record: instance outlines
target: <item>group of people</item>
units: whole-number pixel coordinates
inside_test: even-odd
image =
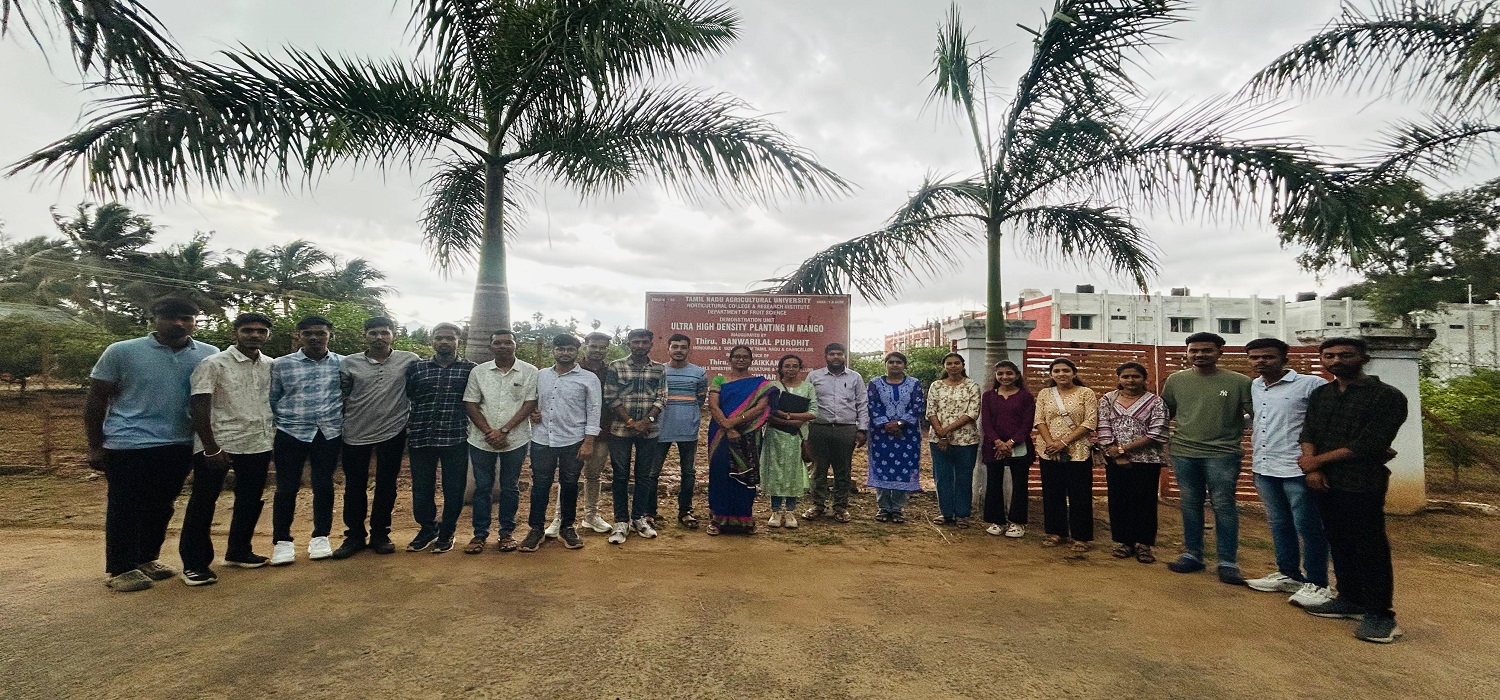
[[[223,351],[190,338],[200,311],[191,301],[170,297],[152,305],[153,333],[107,347],[93,371],[85,411],[90,464],[107,474],[106,584],[116,591],[139,591],[179,573],[158,560],[176,499],[190,472],[194,478],[180,537],[181,579],[191,586],[215,583],[210,525],[228,469],[235,470],[234,501],[224,565],[251,568],[295,562],[293,525],[305,468],[311,465],[312,533],[305,550],[309,559],[348,558],[363,550],[393,554],[392,519],[402,456],[409,459],[416,533],[406,551],[452,551],[472,472],[472,536],[462,551],[478,555],[489,545],[493,517],[498,550],[535,552],[550,538],[581,549],[580,526],[608,535],[610,544],[657,536],[660,473],[675,444],[681,477],[676,520],[694,530],[695,462],[702,417],[708,415],[708,534],[754,533],[756,495],[770,497],[769,528],[797,528],[801,519],[849,522],[854,452],[868,443],[867,485],[878,492],[876,521],[903,524],[909,493],[919,491],[924,431],[930,451],[941,525],[969,528],[976,463],[986,471],[983,517],[990,535],[1026,536],[1029,467],[1040,464],[1044,545],[1088,552],[1094,540],[1093,477],[1096,464],[1104,465],[1114,557],[1155,562],[1158,476],[1169,463],[1181,490],[1184,551],[1167,566],[1178,574],[1205,570],[1204,495],[1215,511],[1216,571],[1221,582],[1292,594],[1291,601],[1315,616],[1362,618],[1358,638],[1385,643],[1401,636],[1392,609],[1392,572],[1383,514],[1391,442],[1406,416],[1404,395],[1362,371],[1369,355],[1362,340],[1340,337],[1321,344],[1322,360],[1334,383],[1289,369],[1285,342],[1258,338],[1245,346],[1256,379],[1217,367],[1225,340],[1207,332],[1186,339],[1191,367],[1168,377],[1159,396],[1147,390],[1147,368],[1135,362],[1117,367],[1118,386],[1101,397],[1083,384],[1071,359],[1052,360],[1046,387],[1031,393],[1017,364],[1001,361],[984,389],[969,378],[961,354],[945,356],[942,376],[926,386],[907,374],[908,357],[896,351],[885,356],[886,375],[866,380],[848,366],[848,349],[837,342],[825,347],[822,367],[806,372],[800,355],[781,356],[774,379],[751,374],[752,348],[731,348],[728,371],[709,379],[705,368],[688,362],[692,339],[680,334],[667,338],[669,363],[651,361],[654,333],[640,328],[627,334],[628,356],[606,363],[611,337],[559,335],[552,340],[552,365],[541,369],[516,357],[515,333],[502,328],[490,336],[492,360],[478,365],[458,355],[460,327],[445,322],[431,329],[432,358],[393,349],[395,322],[378,316],[363,324],[364,351],[343,357],[329,350],[334,324],[316,315],[296,323],[298,350],[273,360],[262,355],[273,321],[247,312],[233,319],[235,344]],[[1250,424],[1255,484],[1268,511],[1278,571],[1247,582],[1237,564],[1238,523],[1235,497],[1246,425]],[[271,556],[256,554],[251,547],[271,463],[276,467]],[[517,541],[520,478],[529,454],[532,469],[527,533]],[[344,471],[343,541],[333,548],[334,473]],[[599,513],[605,460],[611,464],[612,520]],[[1327,571],[1330,553],[1340,593],[1332,594]]]

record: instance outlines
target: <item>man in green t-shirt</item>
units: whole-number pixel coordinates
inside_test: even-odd
[[[1235,494],[1243,453],[1241,441],[1252,407],[1251,380],[1248,376],[1216,367],[1226,341],[1217,334],[1202,332],[1187,337],[1187,354],[1192,368],[1172,373],[1164,384],[1162,396],[1177,425],[1170,442],[1170,456],[1180,492],[1184,552],[1167,566],[1176,573],[1190,573],[1204,570],[1204,500],[1206,491],[1215,511],[1217,571],[1220,581],[1232,585],[1246,585],[1237,563],[1238,517]]]

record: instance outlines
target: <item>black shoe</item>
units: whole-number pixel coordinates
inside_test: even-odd
[[[1394,642],[1403,636],[1403,632],[1396,623],[1393,617],[1376,616],[1371,614],[1365,614],[1354,635],[1358,639],[1369,642],[1386,644]]]
[[[439,535],[433,543],[433,553],[443,553],[451,550],[454,545],[453,535]]]
[[[1364,608],[1340,597],[1336,597],[1328,601],[1320,604],[1303,607],[1304,612],[1315,616],[1332,619],[1358,619],[1364,616]]]
[[[1225,584],[1239,586],[1244,586],[1248,585],[1246,579],[1242,576],[1238,567],[1225,565],[1221,565],[1217,567],[1217,574],[1220,581]]]
[[[425,550],[433,544],[438,537],[438,533],[434,530],[423,528],[407,546],[407,552],[417,552]]]
[[[331,558],[338,560],[347,559],[367,547],[366,542],[362,539],[352,539],[347,539],[331,553]]]
[[[1206,567],[1203,562],[1192,556],[1184,553],[1175,560],[1166,565],[1172,572],[1185,574],[1203,571]]]
[[[269,562],[269,558],[252,553],[233,556],[226,555],[223,562],[225,566],[250,569],[263,567]]]
[[[518,547],[518,551],[523,552],[534,552],[538,550],[545,538],[543,530],[538,528],[532,528]]]
[[[181,573],[180,577],[186,585],[193,586],[211,585],[217,582],[217,577],[211,569],[206,567],[202,569],[186,569]]]
[[[560,536],[566,549],[581,549],[584,545],[582,541],[574,527],[566,527],[561,530]]]
[[[394,543],[387,539],[387,540],[378,541],[370,544],[370,547],[375,553],[384,555],[393,554],[396,550]]]

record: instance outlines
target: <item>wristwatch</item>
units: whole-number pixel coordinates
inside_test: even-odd
[[[657,416],[648,416],[647,419],[648,421],[653,423],[657,421]]]

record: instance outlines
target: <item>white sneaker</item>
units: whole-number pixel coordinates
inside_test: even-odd
[[[1010,523],[1004,533],[1004,536],[1011,538],[1021,538],[1024,536],[1026,528],[1022,525]]]
[[[560,517],[553,519],[544,532],[544,537],[551,539],[555,539],[560,536],[561,528],[561,522]]]
[[[1289,603],[1295,606],[1305,608],[1323,604],[1333,600],[1334,596],[1330,589],[1318,586],[1312,583],[1304,583],[1301,588],[1288,599]]]
[[[586,517],[581,525],[590,528],[596,532],[601,534],[613,531],[611,525],[596,513]]]
[[[994,536],[1000,536],[1004,533],[1004,529],[998,524],[990,524],[985,531],[988,534]]]
[[[793,512],[788,511],[783,514],[783,527],[787,529],[795,529],[799,527],[799,524]]]
[[[1245,584],[1254,590],[1264,592],[1272,592],[1295,593],[1302,589],[1303,583],[1276,571],[1261,578],[1247,580]]]
[[[325,536],[323,537],[315,537],[310,540],[308,544],[308,556],[310,560],[318,560],[330,558],[333,552],[329,538]]]
[[[607,541],[611,544],[622,544],[626,541],[629,528],[629,524],[624,522],[617,522],[613,527],[613,531]]]
[[[289,565],[295,562],[295,547],[293,542],[289,541],[276,541],[273,546],[273,552],[269,564],[273,566]]]
[[[783,526],[783,517],[781,511],[774,511],[770,517],[767,523],[768,526],[774,528],[779,528]]]
[[[654,529],[646,518],[638,518],[633,523],[634,529],[639,535],[648,539],[657,537],[658,533]]]

